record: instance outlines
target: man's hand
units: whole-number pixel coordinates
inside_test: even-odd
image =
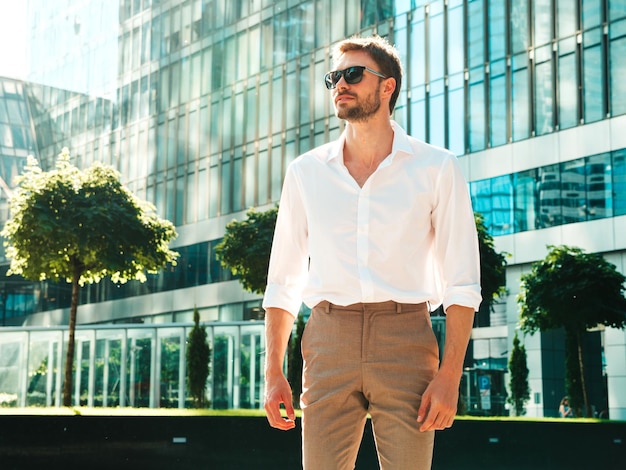
[[[417,420],[421,423],[420,431],[442,430],[451,427],[456,414],[460,381],[463,370],[463,362],[471,332],[474,316],[474,312],[472,308],[452,304],[446,311],[446,340],[443,352],[443,357],[440,369],[423,394]]]
[[[269,424],[273,427],[282,430],[287,430],[295,428],[295,414],[292,402],[292,394],[290,386],[283,374],[278,374],[273,377],[266,377],[266,394],[264,406]],[[281,413],[281,403],[285,408],[287,417],[283,417]]]
[[[420,432],[439,430],[443,430],[452,426],[457,410],[459,383],[454,377],[445,375],[439,372],[430,383],[422,397],[421,405],[418,412],[418,422],[421,423]]]
[[[295,414],[292,402],[292,395],[291,388],[283,372],[283,361],[295,318],[292,314],[284,310],[276,308],[267,308],[265,321],[266,343],[265,386],[265,401],[264,405],[269,423],[272,427],[283,430],[295,428]],[[284,405],[287,415],[285,419],[281,414],[281,405]]]

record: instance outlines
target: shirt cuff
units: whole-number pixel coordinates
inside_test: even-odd
[[[478,311],[482,299],[480,286],[471,287],[463,286],[465,287],[451,288],[446,292],[443,301],[444,312],[452,305],[460,305],[460,306],[473,308],[474,311]]]
[[[263,309],[272,308],[279,308],[287,311],[295,317],[298,315],[302,302],[301,296],[294,293],[292,291],[288,286],[273,284],[268,284],[266,288],[262,305]]]

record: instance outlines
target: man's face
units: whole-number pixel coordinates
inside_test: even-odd
[[[365,70],[362,79],[358,84],[348,84],[343,76],[331,92],[336,116],[349,122],[364,122],[379,111],[381,104],[380,94],[381,84],[381,78]],[[378,66],[365,51],[350,51],[343,54],[334,65],[334,70],[343,70],[352,66],[365,66],[378,71]]]

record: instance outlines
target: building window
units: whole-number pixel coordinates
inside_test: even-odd
[[[530,137],[530,123],[531,109],[530,111],[528,57],[526,52],[513,56],[512,63],[512,136],[514,141],[522,140]]]
[[[534,105],[535,119],[535,131],[536,135],[543,135],[554,131],[553,121],[554,119],[553,74],[552,59],[552,46],[545,46],[535,50],[535,81],[534,79],[535,91],[534,95],[535,101]]]
[[[585,123],[593,122],[603,119],[605,115],[604,110],[605,106],[604,101],[604,69],[602,47],[602,33],[600,27],[588,32],[583,33],[583,81],[584,103],[584,119]]]
[[[626,114],[626,60],[623,59],[626,57],[626,19],[612,24],[609,26],[609,46],[610,50],[609,61],[610,87],[611,87],[610,102],[611,115],[615,116],[623,114]]]
[[[578,77],[576,61],[576,42],[574,37],[559,41],[558,45],[558,121],[560,130],[576,126],[579,122],[578,81]]]
[[[486,226],[493,235],[500,235],[622,215],[626,214],[626,150],[623,149],[612,153],[605,153],[529,170],[511,175],[505,175],[485,180],[470,182],[470,191],[474,210],[484,215]]]
[[[613,183],[614,201],[614,215],[617,216],[626,214],[626,148],[613,153],[612,170]]]
[[[499,60],[491,63],[490,77],[490,91],[489,95],[490,99],[490,129],[490,147],[506,144],[508,142],[507,131],[507,86],[506,73],[507,69],[505,60]]]

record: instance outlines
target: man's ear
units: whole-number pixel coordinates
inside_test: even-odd
[[[396,87],[396,82],[395,78],[391,77],[388,78],[383,80],[384,83],[383,92],[386,95],[390,98],[394,92]]]

